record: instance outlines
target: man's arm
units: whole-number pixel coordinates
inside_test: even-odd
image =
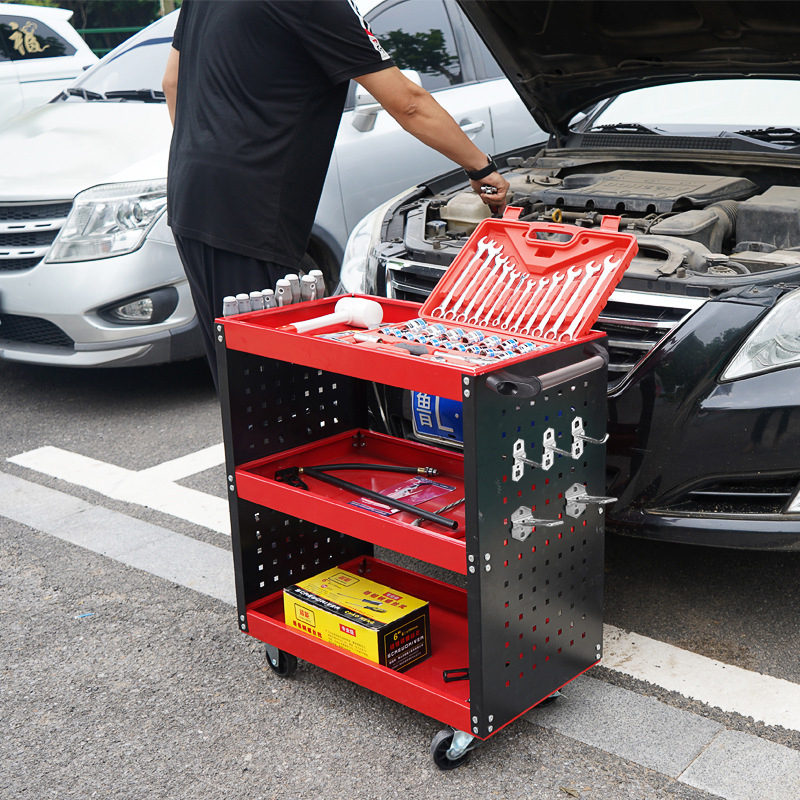
[[[162,87],[165,94],[168,109],[171,120],[174,126],[179,62],[179,51],[171,47],[168,57],[165,72],[162,81]]]
[[[467,136],[448,112],[427,91],[410,80],[395,66],[370,74],[355,78],[406,131],[464,168],[471,171],[479,170],[487,166],[487,156]],[[481,195],[484,202],[493,206],[505,207],[509,184],[499,173],[494,172],[478,181],[471,181],[472,188]],[[480,193],[481,186],[491,186],[498,190],[496,194]]]

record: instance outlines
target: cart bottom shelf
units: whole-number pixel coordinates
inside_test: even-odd
[[[373,558],[360,558],[340,566],[352,572],[365,572],[370,579],[425,600],[429,601],[432,656],[404,672],[400,673],[298,632],[285,624],[282,593],[277,593],[251,604],[247,610],[248,632],[254,637],[460,730],[470,730],[469,681],[444,682],[443,671],[464,669],[469,666],[468,645],[467,598],[465,590]]]

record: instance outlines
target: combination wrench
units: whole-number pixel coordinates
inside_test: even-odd
[[[486,238],[488,237],[483,237],[477,244],[477,249],[475,254],[460,275],[441,304],[434,309],[431,313],[431,317],[443,317],[457,290],[466,279],[471,269],[481,258],[488,249],[491,244],[495,244]]]
[[[505,321],[501,324],[501,329],[510,331],[516,333],[525,317],[528,310],[538,299],[540,295],[550,283],[549,277],[541,277],[534,285],[532,292],[525,303],[521,306],[517,304]],[[520,313],[516,315],[518,308],[521,308]]]
[[[572,308],[576,306],[580,301],[584,287],[603,269],[592,261],[587,264],[584,268],[584,275],[572,296],[568,301],[558,318],[551,328],[544,334],[544,338],[549,339],[556,339],[560,331]]]
[[[578,329],[584,322],[588,313],[592,309],[595,298],[601,290],[605,288],[612,275],[621,262],[620,260],[614,261],[610,255],[605,260],[601,268],[602,272],[598,277],[588,296],[578,311],[575,317],[565,332],[558,337],[558,341],[572,341]]]
[[[567,297],[567,293],[571,285],[582,272],[581,268],[572,266],[568,268],[565,277],[563,286],[553,302],[552,302],[538,325],[533,329],[532,334],[540,337],[544,335],[545,328],[551,317],[562,301]]]
[[[527,336],[530,332],[536,320],[539,316],[540,311],[544,312],[547,309],[549,300],[554,294],[559,285],[565,278],[565,273],[559,273],[557,272],[552,275],[551,284],[544,295],[533,313],[530,317],[527,324],[520,332]]]
[[[508,299],[516,292],[520,291],[528,280],[526,276],[520,274],[518,285],[515,286],[513,280],[503,289],[482,321],[482,324],[490,325],[496,327],[500,325],[501,317],[494,317],[495,311],[497,309],[501,310]]]
[[[486,287],[498,273],[500,269],[506,269],[507,258],[498,255],[495,259],[494,266],[488,269],[488,273],[473,291],[469,301],[465,309],[455,317],[455,322],[465,323],[470,316],[472,309],[483,295],[483,292]]]
[[[502,273],[497,283],[503,286],[511,272],[515,269],[514,264],[508,265],[508,258],[496,258],[495,267],[492,274],[496,275],[496,269],[499,264]],[[495,287],[491,285],[477,311],[465,321],[469,324],[477,324],[493,293]],[[488,278],[487,282],[480,288],[476,294],[476,299],[480,292],[488,283]],[[468,310],[463,313],[467,314]]]
[[[488,254],[483,263],[468,284],[466,288],[461,294],[453,308],[444,312],[443,318],[451,320],[454,320],[461,306],[472,291],[482,276],[482,273],[489,271],[488,266],[503,250],[502,245],[498,245],[490,240],[487,245]]]

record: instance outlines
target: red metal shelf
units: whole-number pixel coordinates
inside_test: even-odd
[[[401,674],[373,662],[300,633],[285,624],[282,593],[278,593],[248,605],[247,615],[250,634],[298,657],[461,730],[470,730],[469,680],[445,683],[442,670],[463,669],[469,666],[468,651],[467,596],[464,590],[373,558],[361,558],[342,565],[343,569],[356,572],[365,565],[369,578],[428,601],[430,609],[432,656]]]
[[[411,525],[416,516],[403,511],[385,517],[352,504],[357,495],[303,474],[302,479],[309,485],[309,491],[275,480],[275,472],[289,467],[337,463],[365,463],[365,469],[334,474],[379,493],[408,477],[396,472],[377,472],[368,468],[371,463],[436,468],[440,473],[431,480],[453,486],[455,490],[420,505],[420,510],[433,511],[464,495],[464,470],[462,454],[407,440],[403,440],[364,430],[351,430],[323,440],[305,445],[245,464],[236,470],[237,491],[240,498],[295,515],[300,508],[303,519],[356,536],[372,543],[462,574],[466,574],[464,504],[446,513],[459,524],[454,531],[427,521],[420,526]]]

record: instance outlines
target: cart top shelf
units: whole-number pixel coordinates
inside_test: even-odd
[[[446,361],[423,355],[415,355],[394,345],[362,342],[357,345],[324,337],[328,334],[353,330],[346,325],[338,323],[306,334],[282,329],[295,323],[332,313],[340,296],[315,301],[217,319],[220,332],[224,331],[227,348],[398,387],[457,400],[462,400],[463,377],[484,374],[531,357],[527,355],[490,364],[481,365],[459,360],[456,355]],[[383,307],[383,325],[399,324],[419,317],[420,304],[404,301],[371,297]],[[547,353],[573,346],[574,342],[548,344]],[[582,337],[582,342],[601,337],[599,333]]]

